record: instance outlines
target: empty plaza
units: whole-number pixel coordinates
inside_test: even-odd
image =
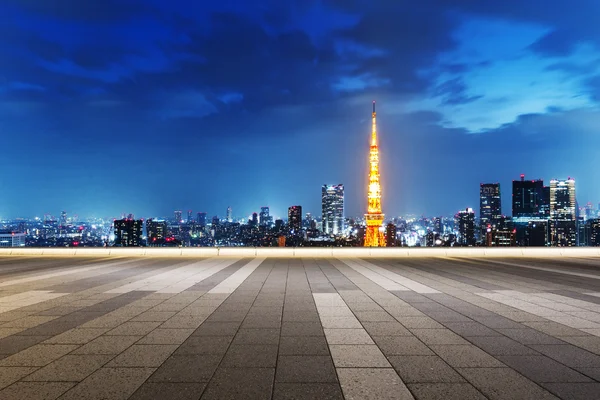
[[[554,251],[555,256],[529,254],[524,256],[476,253],[459,252],[417,253],[397,257],[390,253],[372,257],[367,249],[321,255],[309,250],[290,253],[244,252],[195,256],[167,252],[139,255],[115,251],[90,255],[69,253],[0,255],[0,399],[461,399],[592,399],[600,397],[600,258],[590,252],[579,255]]]

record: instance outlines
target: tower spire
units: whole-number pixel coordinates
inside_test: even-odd
[[[381,190],[379,168],[379,157],[377,139],[376,120],[375,101],[373,101],[372,124],[372,131],[370,147],[369,168],[368,203],[368,209],[365,215],[365,219],[367,227],[364,245],[367,247],[376,247],[385,246],[385,239],[383,233],[379,230],[383,223],[384,215],[381,209]]]

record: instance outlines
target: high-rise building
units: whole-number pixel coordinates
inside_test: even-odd
[[[154,219],[149,219],[146,221],[147,241],[149,245],[161,243],[167,238],[168,229],[168,225],[166,221],[162,220]]]
[[[59,220],[59,225],[63,227],[67,226],[67,215],[66,211],[62,211],[61,213],[60,222]]]
[[[0,247],[24,247],[26,244],[26,234],[22,232],[6,231],[0,231]]]
[[[364,247],[381,247],[385,246],[385,238],[381,228],[383,223],[384,217],[381,206],[381,191],[379,165],[379,157],[377,136],[376,121],[375,101],[373,101],[372,122],[372,128],[370,146],[369,169],[368,203],[368,207],[365,219],[367,227],[364,242]]]
[[[268,206],[262,206],[261,209],[259,216],[259,225],[261,226],[265,226],[270,227],[272,226],[272,222],[273,220],[271,215],[270,217],[270,210]]]
[[[188,210],[187,215],[187,223],[190,224],[193,222],[193,214],[192,210]]]
[[[205,212],[198,212],[196,221],[199,226],[202,227],[206,227],[206,221],[207,213]]]
[[[182,211],[177,210],[175,211],[174,212],[175,222],[179,224],[180,223],[182,222]]]
[[[143,220],[125,219],[120,220],[115,220],[114,223],[115,246],[125,247],[140,246],[142,242]]]
[[[396,247],[397,245],[397,241],[396,237],[397,233],[397,229],[396,225],[391,222],[386,225],[386,246],[389,247]]]
[[[333,235],[339,235],[343,233],[344,225],[344,188],[342,184],[332,185],[326,185],[328,184],[322,186],[322,226],[324,234]]]
[[[288,208],[288,227],[291,235],[298,236],[302,233],[302,207],[298,205],[296,206],[292,206]]]
[[[460,211],[455,215],[455,226],[458,234],[457,237],[457,242],[462,245],[471,246],[475,244],[475,214],[472,208],[468,208]]]
[[[484,230],[489,226],[496,226],[502,217],[501,207],[500,184],[498,183],[486,183],[488,184],[480,183],[480,222],[481,226]]]
[[[231,206],[228,206],[226,212],[226,218],[227,222],[233,222],[232,210]]]
[[[257,227],[258,225],[258,214],[255,212],[253,212],[252,215],[250,222],[250,225],[254,227]]]
[[[594,218],[587,221],[586,222],[587,227],[588,225],[589,233],[589,237],[588,246],[600,246],[600,218]]]
[[[575,179],[568,178],[567,180],[559,180],[553,179],[550,183],[550,198],[551,242],[553,246],[575,246],[577,242],[577,215],[575,191]]]
[[[543,180],[525,180],[525,175],[521,173],[520,180],[513,180],[512,205],[512,217],[538,217],[540,212],[540,208],[543,204]]]
[[[442,234],[444,233],[443,222],[442,217],[436,217],[434,218],[433,219],[433,224],[434,232],[441,235]]]

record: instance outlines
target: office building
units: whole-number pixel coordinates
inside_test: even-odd
[[[193,223],[193,214],[192,210],[188,210],[187,215],[187,223],[189,224]]]
[[[480,223],[483,230],[484,230],[489,226],[496,226],[502,217],[501,206],[500,187],[500,183],[486,183],[488,184],[480,183]]]
[[[455,215],[455,227],[457,231],[457,243],[464,246],[471,246],[475,245],[475,214],[472,208],[468,208],[460,211]]]
[[[586,221],[586,225],[588,226],[589,233],[589,237],[588,246],[600,246],[600,218],[593,218],[595,219],[590,219]]]
[[[147,241],[148,245],[157,244],[162,243],[166,239],[168,232],[168,226],[167,222],[163,220],[153,219],[147,219],[146,223]]]
[[[540,208],[543,204],[543,180],[525,180],[525,175],[521,173],[520,180],[513,180],[512,185],[512,216],[517,218],[522,217],[539,217]]]
[[[206,227],[207,212],[198,212],[197,215],[197,219],[196,221],[199,226],[203,228]]]
[[[526,231],[525,240],[522,244],[526,246],[550,246],[550,226],[548,220],[532,220],[528,222]]]
[[[231,206],[228,206],[226,212],[226,219],[229,223],[233,222],[232,210]]]
[[[299,236],[302,231],[302,207],[297,205],[298,206],[292,206],[288,208],[288,228],[291,235],[295,236]]]
[[[26,234],[22,232],[4,231],[0,231],[0,247],[24,247],[26,244]]]
[[[551,242],[553,246],[575,246],[577,242],[577,223],[575,189],[575,179],[568,178],[567,180],[559,180],[553,179],[550,183],[550,198]]]
[[[141,246],[142,242],[143,220],[125,219],[120,220],[115,220],[114,223],[115,246],[124,247]]]
[[[328,235],[342,235],[344,228],[344,188],[342,184],[336,185],[322,185],[322,228],[324,233]]]
[[[273,219],[271,215],[270,217],[270,208],[267,206],[262,206],[261,209],[259,216],[259,225],[262,226],[271,227],[273,224]]]
[[[386,247],[396,247],[397,245],[397,229],[396,225],[390,222],[386,226],[386,240],[385,238]]]
[[[175,222],[179,224],[180,223],[182,222],[182,211],[175,210],[174,213]]]

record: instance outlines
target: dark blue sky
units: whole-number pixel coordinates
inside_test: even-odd
[[[366,206],[366,178],[371,100],[377,100],[385,213],[389,216],[407,213],[451,214],[466,206],[477,207],[479,182],[501,182],[505,213],[510,214],[510,182],[524,172],[529,178],[576,178],[579,203],[600,202],[600,23],[600,2],[592,0],[565,1],[389,0],[218,0],[118,0],[92,1],[70,0],[3,0],[0,4],[0,217],[58,214],[62,209],[81,215],[109,216],[132,212],[138,216],[171,215],[174,208],[223,215],[228,204],[240,217],[269,204],[275,215],[283,215],[290,204],[301,204],[305,211],[320,215],[320,188],[323,183],[344,183],[347,215],[362,214]]]

